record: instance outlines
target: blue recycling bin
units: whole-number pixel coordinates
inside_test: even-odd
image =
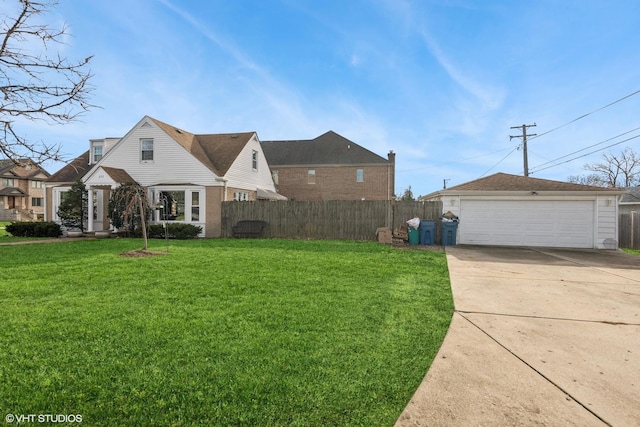
[[[458,223],[457,221],[453,222],[442,222],[441,233],[441,242],[442,246],[456,245],[456,238]]]
[[[435,240],[435,221],[426,220],[422,220],[419,227],[420,233],[420,243],[423,245],[433,245]]]

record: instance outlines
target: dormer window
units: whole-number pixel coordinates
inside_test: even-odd
[[[140,139],[141,161],[154,161],[154,154],[153,139],[149,138]]]
[[[93,145],[92,150],[92,163],[97,163],[103,156],[103,146],[101,145]]]

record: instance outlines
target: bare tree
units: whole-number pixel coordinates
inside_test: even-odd
[[[585,185],[593,186],[606,187],[607,183],[603,180],[601,176],[597,174],[590,174],[588,175],[573,175],[568,177],[568,182]]]
[[[111,198],[109,204],[109,214],[111,222],[115,228],[123,228],[135,233],[138,228],[141,232],[143,240],[143,250],[148,250],[148,241],[146,220],[151,214],[151,205],[146,188],[135,182],[130,182],[121,185],[112,191]]]
[[[49,124],[65,124],[73,121],[93,106],[88,103],[88,98],[93,89],[88,83],[92,75],[87,68],[92,56],[73,62],[62,56],[52,47],[65,44],[63,39],[68,34],[68,27],[54,28],[38,22],[38,17],[57,5],[55,1],[46,1],[18,0],[19,5],[15,14],[0,12],[0,154],[18,164],[21,158],[29,157],[38,164],[48,160],[62,160],[61,145],[39,141],[31,141],[22,135],[16,127],[20,120],[43,121]]]
[[[593,182],[597,185],[608,187],[628,188],[640,184],[640,156],[632,148],[627,147],[619,154],[608,153],[603,155],[603,162],[584,165],[584,169],[594,173],[585,177],[569,177],[570,182],[581,182],[578,180],[585,180]]]

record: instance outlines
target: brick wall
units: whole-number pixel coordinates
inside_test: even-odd
[[[390,200],[393,196],[393,166],[388,164],[360,166],[356,165],[338,166],[271,167],[273,171],[277,169],[278,181],[276,186],[279,193],[291,200]],[[364,182],[357,182],[357,169],[363,169]],[[315,183],[309,183],[309,169],[315,170]]]

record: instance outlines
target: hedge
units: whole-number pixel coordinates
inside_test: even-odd
[[[167,237],[173,239],[190,239],[197,238],[202,231],[202,227],[190,224],[176,223],[167,224]],[[165,227],[161,224],[154,224],[149,227],[149,238],[165,238]]]
[[[63,234],[60,225],[54,222],[13,222],[5,227],[5,230],[13,236],[18,237],[58,237]]]

